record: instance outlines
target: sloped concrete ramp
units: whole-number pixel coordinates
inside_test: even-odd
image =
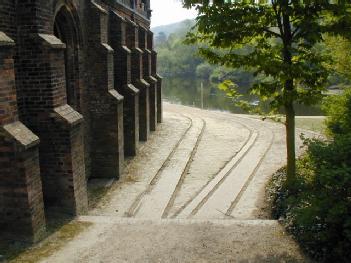
[[[140,149],[136,158],[127,162],[125,173],[120,181],[113,184],[106,195],[94,209],[86,216],[78,217],[78,221],[91,222],[92,226],[50,257],[41,262],[151,262],[196,262],[310,262],[303,255],[297,245],[284,231],[277,221],[269,220],[264,197],[266,184],[272,174],[285,164],[286,155],[285,142],[285,129],[283,125],[243,115],[236,115],[222,112],[208,111],[176,105],[165,104],[165,117],[162,125]],[[315,135],[306,131],[297,131],[297,144],[301,145],[300,136],[301,132],[310,137]]]
[[[103,216],[105,217],[83,217],[79,220],[95,223],[93,227],[73,242],[78,245],[69,244],[61,252],[43,262],[51,263],[82,262],[91,263],[102,262],[106,263],[123,262],[152,263],[160,262],[160,263],[225,262],[307,262],[300,254],[296,245],[293,241],[286,237],[281,226],[276,221],[264,220],[169,220],[154,220],[124,219]]]

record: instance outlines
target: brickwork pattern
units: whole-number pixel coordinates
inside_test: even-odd
[[[148,139],[150,131],[150,105],[149,92],[150,84],[146,82],[143,78],[143,51],[139,47],[139,40],[138,25],[131,20],[127,19],[127,33],[126,42],[128,47],[131,51],[131,72],[132,84],[140,91],[139,98],[139,138],[141,141],[145,141]]]
[[[87,178],[92,177],[119,178],[123,172],[124,156],[134,156],[137,152],[139,140],[146,141],[151,130],[155,130],[162,114],[160,91],[162,83],[156,72],[156,55],[153,50],[148,8],[141,10],[133,10],[113,0],[28,0],[24,1],[2,0],[0,4],[0,235],[21,240],[36,241],[44,235],[46,222],[45,213],[51,209],[73,215],[86,214],[88,204],[87,195]]]
[[[109,45],[115,50],[114,59],[114,75],[115,87],[119,93],[124,96],[124,105],[123,109],[124,125],[124,151],[126,156],[135,156],[137,151],[139,139],[139,90],[135,88],[131,81],[131,50],[126,45],[126,20],[116,13],[112,11],[110,14],[110,20]]]
[[[39,152],[38,150],[39,138],[20,122],[18,120],[16,97],[14,64],[13,57],[13,51],[15,42],[2,32],[0,32],[0,228],[4,237],[9,236],[21,240],[36,241],[42,237],[45,231],[45,219],[43,205],[42,183],[41,182],[39,164]]]
[[[162,123],[163,119],[162,99],[162,77],[158,74],[157,73],[157,52],[153,50],[152,49],[151,62],[151,73],[154,78],[157,79],[157,121],[158,123]]]
[[[123,97],[114,88],[114,50],[107,44],[108,40],[108,12],[95,3],[91,3],[89,16],[91,17],[89,36],[89,61],[92,66],[89,74],[90,80],[89,97],[89,109],[91,117],[91,121],[90,125],[93,138],[92,141],[92,164],[91,171],[92,177],[102,177],[119,178],[123,170],[124,149],[123,126]]]
[[[149,42],[148,31],[146,28],[139,26],[139,46],[143,52],[143,78],[150,84],[149,93],[149,112],[150,114],[149,118],[150,122],[150,130],[155,132],[157,125],[157,79],[153,77],[151,73],[152,60],[152,53],[150,48],[152,48],[152,43]]]

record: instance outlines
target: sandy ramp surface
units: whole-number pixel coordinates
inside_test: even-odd
[[[308,262],[295,243],[284,231],[277,221],[268,220],[264,198],[265,185],[273,173],[285,164],[286,155],[284,125],[243,115],[201,110],[184,106],[165,104],[165,112],[164,121],[152,135],[149,141],[141,145],[138,156],[126,163],[125,173],[120,181],[114,183],[99,204],[86,216],[82,216],[76,220],[91,222],[92,226],[65,246],[43,262],[281,262]],[[301,145],[300,130],[297,134],[297,144]],[[304,131],[306,137],[315,134]]]
[[[103,218],[81,218],[84,220],[96,223],[93,227],[75,240],[74,245],[70,244],[63,250],[43,262],[56,262],[60,263],[75,262],[95,263],[99,262],[110,263],[117,262],[160,263],[223,262],[305,262],[301,255],[297,253],[298,249],[294,243],[286,237],[281,226],[276,221],[262,220],[241,221],[237,220],[176,220],[160,220],[120,219],[105,217]]]

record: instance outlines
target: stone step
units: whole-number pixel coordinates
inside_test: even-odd
[[[164,263],[173,262],[190,263],[225,262],[306,262],[295,243],[284,233],[284,229],[277,221],[269,220],[241,220],[159,219],[150,220],[130,218],[121,218],[110,216],[82,216],[77,220],[93,223],[90,227],[62,250],[42,262],[66,263],[68,258],[71,263],[80,262],[91,263],[99,262],[110,263],[126,262],[149,263],[160,262]]]
[[[80,222],[86,222],[98,224],[136,224],[136,225],[140,224],[145,225],[145,224],[160,225],[165,225],[169,224],[178,225],[204,224],[208,224],[228,226],[265,226],[280,227],[279,221],[275,220],[253,219],[248,220],[236,219],[188,219],[176,218],[172,219],[168,218],[163,219],[159,218],[133,218],[113,216],[106,216],[103,215],[99,216],[79,216],[76,220]]]

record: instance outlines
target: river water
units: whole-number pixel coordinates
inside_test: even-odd
[[[235,106],[231,98],[227,97],[226,94],[208,81],[204,81],[199,79],[185,78],[174,78],[166,77],[163,81],[163,96],[165,100],[173,103],[197,107],[200,108],[216,110],[227,111],[234,113],[245,113],[243,110]],[[318,106],[310,106],[296,105],[295,107],[297,115],[304,116],[324,115]],[[258,102],[256,98],[247,96],[246,99],[254,104]],[[201,83],[203,83],[203,92],[201,92]]]

